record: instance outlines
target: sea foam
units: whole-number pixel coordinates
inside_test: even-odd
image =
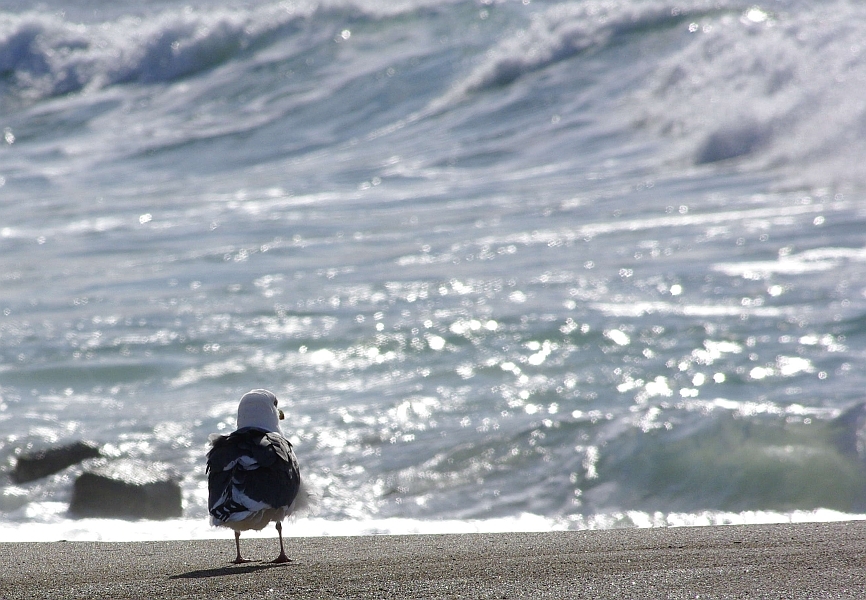
[[[866,159],[866,106],[860,94],[866,77],[866,53],[859,24],[866,18],[866,8],[857,3],[835,2],[769,11],[755,7],[700,17],[680,24],[684,41],[680,49],[664,59],[636,95],[635,116],[670,143],[670,156],[700,165],[736,159],[748,170],[780,171],[787,185],[833,185],[854,181],[863,186],[862,170],[851,168]]]

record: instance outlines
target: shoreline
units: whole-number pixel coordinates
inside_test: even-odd
[[[289,518],[282,535],[294,538],[344,536],[504,533],[532,533],[566,531],[584,531],[635,528],[664,528],[842,522],[866,520],[866,514],[844,513],[828,509],[812,509],[786,512],[765,511],[677,513],[662,514],[633,511],[622,513],[597,514],[577,521],[525,513],[514,516],[482,519],[446,519],[424,520],[395,517],[335,521],[308,515]],[[0,523],[0,544],[14,542],[94,541],[102,542],[179,541],[223,539],[228,531],[224,528],[214,527],[203,516],[175,518],[156,521],[95,518],[71,518],[64,511],[50,522],[22,522],[8,521]],[[244,538],[270,538],[275,536],[275,530],[271,527],[261,531],[244,532]]]
[[[286,538],[286,550],[292,562],[283,566],[267,563],[278,554],[277,538],[241,538],[244,557],[263,560],[239,565],[229,564],[234,555],[233,539],[149,542],[0,542],[0,596],[6,600],[45,598],[236,598],[594,598],[824,598],[856,598],[866,590],[866,521],[760,525],[745,525],[551,532]]]

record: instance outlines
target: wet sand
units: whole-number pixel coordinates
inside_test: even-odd
[[[278,554],[277,539],[242,539],[244,556],[263,560],[240,565],[229,564],[235,554],[230,532],[221,540],[119,543],[79,542],[33,543],[0,543],[0,598],[7,600],[49,598],[175,599],[182,598],[485,598],[866,598],[866,522],[714,527],[569,532],[304,538],[286,538],[291,564],[276,565],[265,562]]]

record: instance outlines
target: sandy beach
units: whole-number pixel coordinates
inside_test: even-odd
[[[262,560],[242,565],[229,564],[235,553],[231,536],[221,540],[117,543],[75,542],[0,544],[0,597],[6,600],[48,598],[398,598],[858,598],[866,594],[866,522],[532,533],[301,538],[287,538],[287,551],[294,561],[280,566],[266,562],[278,554],[277,539],[246,539],[243,546],[246,557]]]

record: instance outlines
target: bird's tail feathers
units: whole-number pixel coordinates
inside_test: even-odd
[[[302,478],[298,492],[293,504],[293,514],[301,513],[305,513],[309,514],[314,513],[318,505],[319,494]]]

